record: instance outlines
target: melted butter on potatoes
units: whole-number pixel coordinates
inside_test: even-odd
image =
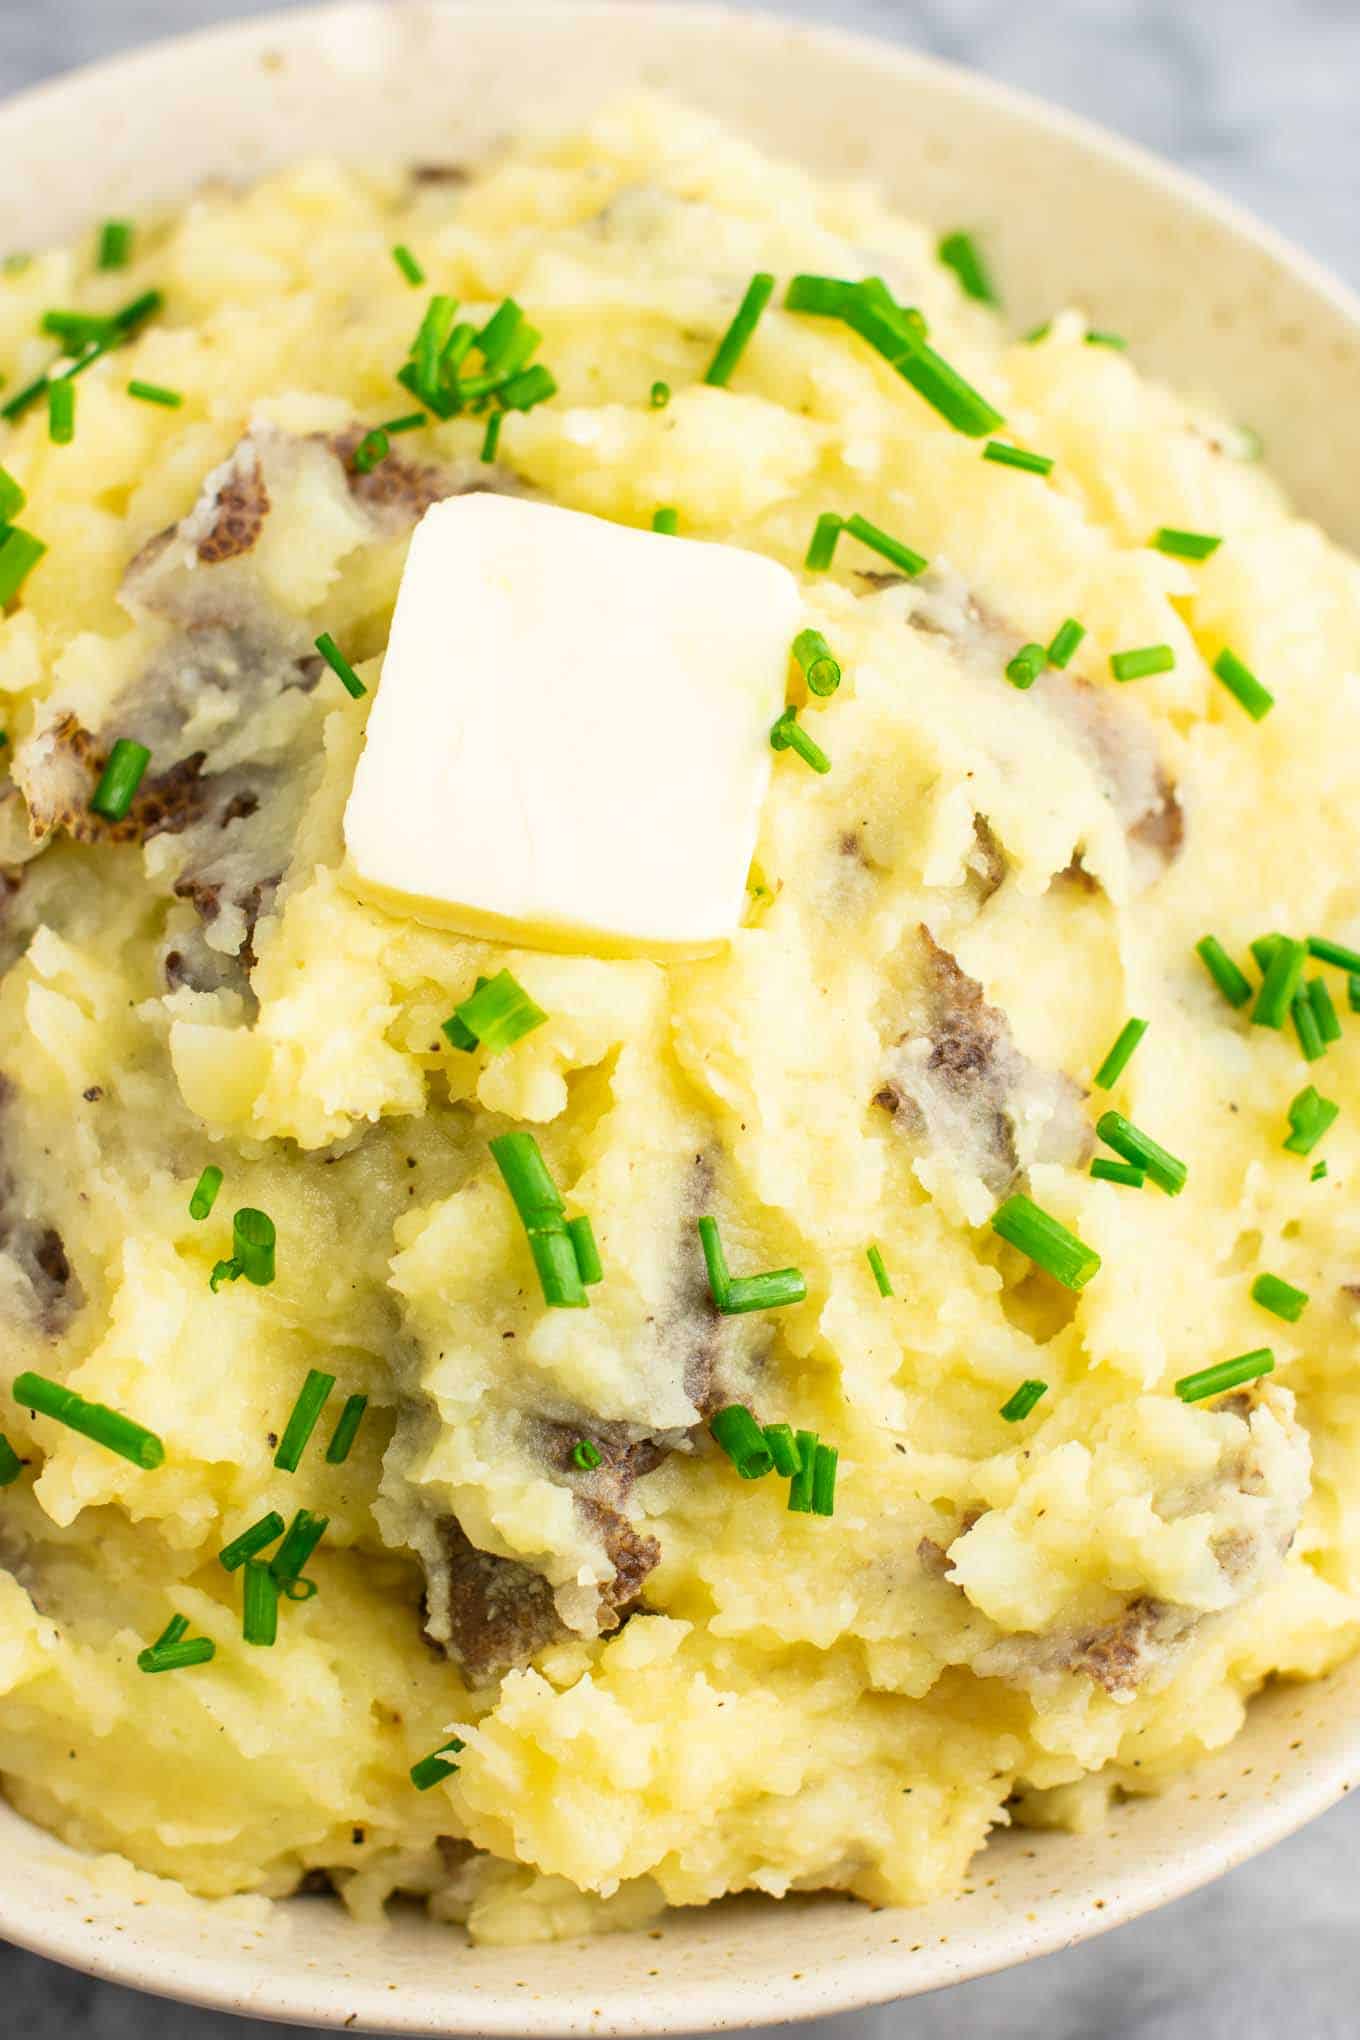
[[[28,1465],[0,1498],[0,1767],[15,1805],[73,1841],[208,1892],[284,1892],[322,1870],[362,1914],[404,1888],[490,1941],[617,1927],[734,1890],[848,1889],[878,1903],[922,1899],[956,1884],[998,1820],[1081,1824],[1113,1789],[1154,1789],[1233,1734],[1265,1678],[1323,1672],[1358,1638],[1354,1360],[1360,1101],[1353,1030],[1309,1073],[1291,1034],[1252,1026],[1220,998],[1193,953],[1208,929],[1239,959],[1264,931],[1360,933],[1350,761],[1360,734],[1360,586],[1354,564],[1292,515],[1225,426],[1155,386],[1066,312],[1039,345],[1013,344],[934,259],[932,240],[858,187],[822,187],[675,108],[638,101],[565,144],[511,153],[463,186],[309,164],[241,195],[212,190],[140,233],[135,268],[110,281],[57,251],[0,287],[0,349],[21,377],[45,365],[41,312],[163,286],[168,306],[126,353],[81,377],[75,448],[53,447],[35,413],[3,450],[50,552],[0,629],[11,774],[0,786],[0,1297],[8,1359],[133,1414],[166,1441],[155,1474],[11,1406],[2,1426]],[[384,915],[344,886],[340,827],[366,717],[311,652],[329,630],[375,687],[410,529],[432,500],[488,485],[640,525],[671,503],[686,534],[759,550],[801,574],[806,612],[845,670],[838,694],[799,709],[833,769],[776,758],[744,925],[720,955],[672,963],[500,948]],[[512,293],[539,327],[560,395],[504,423],[495,465],[480,463],[481,421],[433,423],[366,476],[353,459],[363,427],[406,407],[393,382],[422,307],[389,260],[398,240],[479,318]],[[700,379],[754,270],[881,276],[1006,418],[1005,437],[1055,458],[1047,480],[988,463],[838,322],[768,310],[726,391]],[[590,1213],[606,1271],[586,1311],[547,1311],[487,1140],[531,1127],[570,1210]],[[241,1642],[240,1585],[215,1554],[268,1507],[328,1515],[311,1601],[284,1604],[273,1650]],[[790,1515],[780,1481],[740,1482],[705,1420],[734,1400],[840,1446],[835,1517]],[[1078,1299],[995,1239],[986,1221],[1018,1187],[1100,1252],[1103,1267]],[[1109,1101],[1189,1162],[1179,1200],[1091,1179],[1094,1119]],[[439,1032],[455,1003],[507,967],[549,1018],[504,1055],[456,1054]],[[327,1464],[330,1412],[294,1475],[274,1470],[275,1442],[310,1367],[371,1402],[351,1458]],[[797,1265],[807,1301],[743,1318],[712,1310],[694,1228],[716,1214],[734,1272]],[[846,536],[829,575],[802,573],[814,521],[856,511],[931,559],[910,584]],[[238,1205],[265,1209],[278,1227],[277,1281],[208,1288]],[[117,734],[141,738],[153,760],[126,826],[90,817],[97,763]],[[1310,1077],[1340,1106],[1322,1180],[1283,1146],[1288,1102]],[[1172,1393],[1181,1375],[1269,1343],[1271,1380],[1194,1407]],[[150,1680],[135,1659],[176,1609],[218,1646],[213,1662]],[[1005,662],[1074,615],[1088,632],[1071,666],[1017,692]],[[1257,725],[1210,672],[1227,642],[1278,697]],[[1091,1078],[1131,1012],[1151,1027],[1108,1101]],[[1267,1318],[1248,1293],[1263,1269],[1310,1293],[1300,1322]],[[467,1745],[456,1774],[418,1794],[408,1768],[457,1732]],[[1110,653],[1164,642],[1173,670],[1119,687]],[[1224,536],[1202,564],[1148,548],[1163,524]],[[187,1198],[205,1162],[228,1178],[211,1219],[192,1222]],[[177,412],[128,401],[128,374],[184,392]],[[1019,1425],[998,1410],[1026,1377],[1049,1391]],[[875,1241],[893,1281],[880,1297],[864,1255]]]

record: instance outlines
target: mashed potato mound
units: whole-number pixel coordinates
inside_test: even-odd
[[[133,1416],[165,1441],[152,1472],[9,1400],[0,1422],[24,1467],[0,1496],[0,1770],[14,1806],[77,1844],[209,1893],[285,1893],[321,1872],[363,1913],[404,1889],[488,1941],[634,1926],[664,1905],[832,1887],[891,1904],[948,1891],[999,1821],[1076,1821],[1097,1794],[1158,1789],[1235,1733],[1264,1680],[1325,1672],[1360,1636],[1360,1405],[1355,1386],[1360,1090],[1354,1022],[1320,1064],[1221,996],[1194,951],[1210,930],[1256,981],[1248,944],[1269,931],[1360,938],[1353,761],[1360,746],[1360,583],[1354,563],[1287,508],[1233,426],[1155,386],[1070,309],[1028,344],[962,294],[931,241],[859,186],[820,186],[688,113],[642,100],[562,144],[514,149],[474,175],[383,174],[309,163],[244,194],[214,188],[139,232],[131,270],[97,273],[87,250],[47,252],[0,281],[0,354],[14,387],[51,361],[40,315],[163,290],[164,311],[79,379],[75,443],[53,445],[41,405],[0,448],[48,552],[0,624],[8,773],[0,783],[0,1287],[8,1381],[27,1367]],[[476,486],[519,491],[638,526],[673,504],[683,533],[760,550],[801,574],[807,614],[845,669],[834,698],[790,694],[833,769],[776,757],[743,927],[722,955],[672,964],[499,948],[384,916],[346,887],[339,826],[367,714],[312,652],[328,630],[375,688],[409,531],[431,501]],[[509,292],[541,330],[558,395],[506,421],[491,465],[478,417],[429,423],[364,472],[361,433],[412,406],[394,381],[425,303],[389,258],[396,241],[479,323]],[[993,465],[839,321],[768,309],[726,389],[701,379],[753,271],[882,278],[1051,475]],[[590,1213],[606,1271],[586,1311],[547,1310],[488,1138],[532,1129],[571,1210]],[[325,1515],[310,1599],[283,1602],[274,1649],[242,1642],[241,1581],[216,1554],[268,1509]],[[781,1480],[741,1481],[706,1421],[734,1401],[839,1447],[835,1515],[789,1514]],[[549,1020],[502,1055],[457,1053],[439,1028],[479,977],[509,967]],[[1077,1296],[996,1237],[988,1220],[1019,1189],[1100,1252],[1100,1273]],[[1111,1104],[1189,1164],[1182,1196],[1093,1179],[1094,1119]],[[734,1272],[800,1267],[806,1302],[732,1318],[711,1306],[695,1226],[715,1214]],[[829,573],[803,569],[814,522],[857,512],[930,559],[913,580],[845,534]],[[277,1280],[209,1285],[243,1205],[276,1222]],[[145,742],[152,763],[125,823],[90,812],[95,777],[116,736]],[[312,1367],[338,1388],[296,1473],[275,1469],[276,1440]],[[1229,1396],[1183,1403],[1178,1378],[1265,1345],[1275,1372]],[[137,1657],[177,1612],[217,1647],[211,1662],[149,1678]],[[1071,664],[1017,690],[1005,665],[1074,616],[1088,633]],[[1310,1157],[1284,1149],[1289,1102],[1311,1081],[1341,1112]],[[1227,644],[1277,697],[1258,724],[1211,670]],[[1131,1013],[1150,1029],[1111,1093],[1092,1077]],[[1119,686],[1110,654],[1164,643],[1171,670]],[[370,1398],[352,1455],[324,1454],[343,1395]],[[1251,1300],[1262,1271],[1309,1293],[1295,1323]],[[1162,525],[1223,536],[1203,562],[1154,549]],[[422,1793],[409,1767],[457,1735],[458,1768]],[[206,1164],[226,1177],[210,1218],[187,1209]],[[177,410],[130,399],[130,375],[183,393]],[[1021,1422],[999,1411],[1026,1378],[1048,1391]]]

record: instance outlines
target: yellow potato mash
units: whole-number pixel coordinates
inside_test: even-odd
[[[114,1852],[203,1893],[286,1893],[319,1873],[361,1913],[406,1890],[487,1941],[635,1925],[666,1905],[828,1887],[895,1904],[955,1888],[996,1823],[1081,1824],[1117,1793],[1162,1789],[1235,1733],[1263,1681],[1323,1673],[1360,1635],[1360,1397],[1355,1386],[1360,1043],[1343,965],[1360,932],[1353,761],[1360,746],[1360,581],[1355,564],[1286,507],[1239,426],[1141,379],[1136,358],[1069,308],[1022,341],[868,188],[821,185],[683,110],[639,100],[566,142],[400,174],[314,163],[137,224],[127,267],[100,269],[90,246],[39,254],[0,277],[1,399],[75,357],[73,436],[42,390],[0,442],[12,522],[46,545],[0,621],[5,774],[0,783],[0,1386],[40,1375],[59,1415],[0,1399],[0,1774],[16,1808],[88,1852]],[[742,926],[721,953],[681,962],[497,947],[379,911],[347,883],[340,830],[412,528],[433,501],[477,487],[517,492],[642,528],[673,507],[681,535],[748,547],[791,568],[843,679],[819,697],[790,660],[789,703],[830,770],[777,749]],[[556,393],[488,424],[475,406],[366,445],[366,433],[422,408],[396,380],[433,292],[479,330],[508,295],[535,326]],[[603,1268],[584,1308],[550,1308],[490,1141],[532,1134],[568,1215],[590,1217]],[[846,318],[785,307],[796,273],[879,285],[903,348],[925,345],[1005,420],[989,433],[959,429]],[[790,1509],[787,1477],[743,1478],[709,1421],[734,1405],[839,1452],[832,1514]],[[547,1018],[501,1051],[453,1045],[443,1023],[505,969]],[[793,1268],[806,1297],[739,1313],[716,1308],[697,1228],[713,1217],[734,1279]],[[327,1519],[304,1570],[218,1561],[262,1517]],[[1071,1288],[990,1224],[1018,1195],[1083,1257]],[[74,1427],[64,1389],[154,1434],[164,1463],[144,1466]],[[778,283],[724,384],[703,380],[754,273]],[[150,753],[129,808],[91,807],[117,740]],[[312,1370],[335,1384],[304,1450],[279,1445]],[[272,1220],[275,1269],[241,1264],[234,1213]],[[1158,1148],[1143,1183],[1107,1179],[1131,1127]],[[1094,1077],[1131,1017],[1148,1029],[1110,1089]],[[244,1635],[247,1589],[277,1597],[274,1645]],[[368,1397],[352,1450],[327,1454],[345,1401]],[[804,565],[823,515],[844,519],[829,567]],[[988,436],[1053,462],[1042,473],[983,456]],[[369,692],[354,697],[314,645],[326,633]],[[1045,654],[1069,617],[1085,631],[1066,665]],[[189,1209],[205,1168],[223,1172],[208,1216]],[[120,326],[100,324],[150,290],[163,299]],[[1240,668],[1275,699],[1249,714]]]

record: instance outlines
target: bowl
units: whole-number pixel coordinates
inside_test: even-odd
[[[1305,511],[1359,547],[1360,301],[1295,251],[1188,179],[1083,122],[914,53],[835,32],[660,0],[488,0],[488,5],[400,1],[290,12],[168,43],[57,81],[0,109],[0,152],[25,173],[0,189],[0,248],[68,237],[102,215],[188,192],[209,175],[248,180],[306,152],[471,161],[511,131],[568,126],[629,85],[668,89],[820,172],[872,175],[902,208],[942,226],[965,222],[986,236],[1011,314],[1024,326],[1070,300],[1130,338],[1142,366],[1219,401],[1264,434],[1274,467]],[[399,1906],[385,1927],[358,1926],[327,1899],[199,1901],[166,1882],[82,1857],[0,1806],[0,1932],[14,1942],[98,1976],[216,2008],[343,2029],[408,2034],[572,2035],[710,2030],[842,2011],[935,1988],[1060,1948],[1184,1894],[1275,1842],[1336,1801],[1360,1769],[1360,1660],[1313,1685],[1273,1685],[1254,1702],[1243,1735],[1162,1797],[1117,1805],[1101,1830],[1080,1835],[997,1832],[960,1895],[909,1911],[875,1910],[841,1897],[745,1900],[669,1917],[655,1930],[523,1949],[466,1948],[458,1931]],[[98,193],[91,190],[91,137],[97,137]]]

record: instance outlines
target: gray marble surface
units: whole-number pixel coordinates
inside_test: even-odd
[[[781,12],[859,25],[970,65],[1077,109],[1201,174],[1359,283],[1360,260],[1353,227],[1360,208],[1360,127],[1353,111],[1360,72],[1360,0],[1037,0],[782,0]],[[1138,1924],[1025,1968],[877,2012],[820,2022],[816,2040],[1088,2040],[1270,2040],[1287,2033],[1314,2040],[1360,2035],[1360,1943],[1355,1865],[1360,1856],[1360,1805],[1349,1804],[1207,1891]],[[22,2040],[263,2040],[278,2028],[162,2004],[0,1947],[0,2034]],[[0,93],[134,43],[235,15],[269,11],[266,0],[0,0]]]

